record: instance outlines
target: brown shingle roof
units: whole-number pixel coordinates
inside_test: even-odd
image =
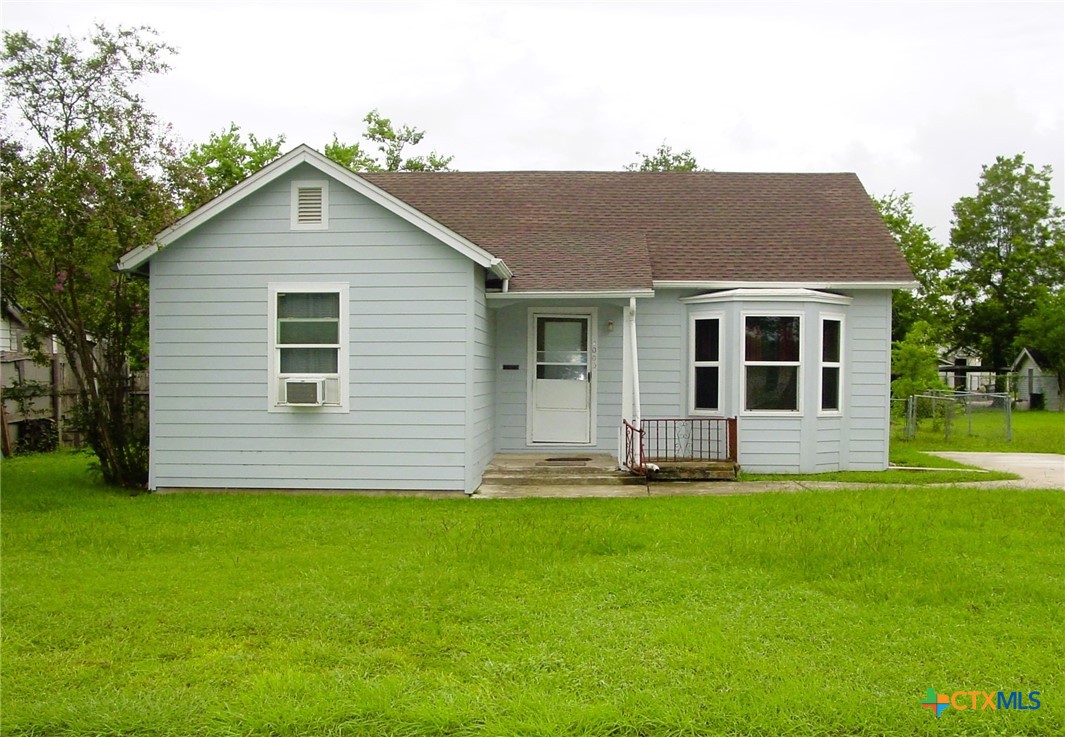
[[[363,177],[500,258],[513,269],[512,290],[624,289],[651,287],[651,279],[672,281],[877,282],[912,281],[913,275],[855,174],[822,174],[575,172],[364,173]]]

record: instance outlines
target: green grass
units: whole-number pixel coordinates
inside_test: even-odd
[[[1065,731],[1061,699],[1065,689],[1065,495],[1059,492],[934,489],[887,489],[723,497],[484,501],[339,496],[225,495],[126,496],[88,483],[83,456],[48,456],[4,461],[2,503],[3,650],[0,700],[4,735],[691,735],[1055,734]],[[947,711],[938,721],[918,704],[927,690],[1042,691],[1038,711]]]
[[[912,440],[906,440],[903,435],[905,429],[903,420],[899,419],[892,424],[892,451],[893,455],[897,446],[906,446],[918,451],[938,450],[996,452],[1065,453],[1065,412],[1047,411],[1012,412],[1011,418],[1012,441],[1006,442],[1005,435],[1003,412],[977,412],[972,415],[973,435],[969,434],[969,419],[963,414],[954,420],[950,441],[946,440],[942,421],[934,422],[930,418],[919,421],[917,437]]]

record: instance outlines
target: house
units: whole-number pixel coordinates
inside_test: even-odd
[[[3,300],[0,304],[0,385],[3,397],[0,407],[0,448],[5,456],[19,450],[52,450],[57,445],[77,442],[79,436],[63,427],[73,409],[77,393],[68,368],[68,359],[54,338],[43,341],[44,363],[35,362],[28,346],[29,333],[20,310]]]
[[[1015,374],[1017,398],[1029,408],[1034,409],[1043,408],[1061,410],[1065,410],[1062,400],[1061,386],[1058,375],[1048,368],[1049,363],[1043,355],[1034,349],[1023,348],[1011,367],[1011,373]]]
[[[994,391],[997,371],[992,366],[984,366],[981,355],[977,352],[970,349],[956,348],[941,354],[939,361],[939,376],[947,386],[955,391],[972,393]]]
[[[492,455],[502,452],[625,453],[624,442],[638,442],[649,455],[728,442],[726,418],[735,418],[730,452],[749,470],[790,472],[884,469],[888,464],[891,290],[913,287],[912,274],[854,174],[638,173],[632,172],[354,173],[301,145],[122,258],[121,270],[148,272],[151,280],[151,489],[202,487],[475,490]]]

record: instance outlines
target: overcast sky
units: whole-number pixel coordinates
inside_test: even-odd
[[[93,23],[153,26],[178,51],[169,74],[145,88],[149,104],[187,142],[200,142],[232,121],[258,136],[285,135],[287,149],[303,141],[320,150],[336,131],[342,140],[356,140],[366,112],[377,107],[385,117],[426,130],[428,147],[455,156],[453,167],[464,170],[540,169],[617,170],[666,141],[677,149],[690,148],[702,166],[721,171],[856,171],[871,194],[911,191],[919,218],[943,241],[948,239],[952,203],[975,192],[982,164],[1023,151],[1032,163],[1053,165],[1059,205],[1065,196],[1065,2],[958,3],[417,3],[67,2],[2,0],[0,21],[5,30],[25,30],[36,36],[88,33]]]

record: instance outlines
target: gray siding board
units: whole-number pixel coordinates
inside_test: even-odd
[[[200,227],[205,236],[256,235],[276,234],[279,230],[289,230],[290,223],[286,205],[284,218],[263,217],[258,219],[234,217],[226,213]],[[345,221],[345,227],[348,232],[364,235],[371,235],[395,232],[395,216],[385,213],[382,207],[379,211],[387,216],[352,219]],[[312,236],[305,242],[313,245],[317,242],[332,245],[322,231],[304,231]],[[341,219],[332,217],[331,207],[330,230],[333,231],[333,221]],[[412,232],[416,232],[413,227],[403,222]],[[336,194],[331,189],[330,200]],[[244,205],[236,205],[240,209]]]
[[[347,272],[357,273],[358,277],[352,280],[352,287],[372,286],[382,277],[388,276],[400,278],[409,286],[430,286],[461,282],[463,275],[462,271],[453,271],[454,265],[436,259],[427,264],[415,263],[411,269],[398,269],[396,261],[390,260],[386,263],[339,258],[335,259],[309,259],[301,257],[285,267],[289,275],[317,275],[335,269]],[[223,277],[272,276],[278,273],[275,264],[258,260],[243,260],[236,262],[214,262],[200,268],[185,264],[183,275],[204,279]],[[443,263],[447,266],[434,269],[432,267]],[[376,268],[366,268],[371,264]]]
[[[412,484],[416,484],[416,488],[442,491],[457,490],[462,484],[462,477],[451,472],[456,466],[399,464],[394,466],[382,465],[368,456],[355,477],[347,471],[350,464],[340,453],[331,461],[323,460],[319,465],[298,465],[274,462],[267,454],[231,459],[224,463],[158,463],[159,487],[231,487],[273,489],[278,488],[277,479],[284,478],[284,489],[316,489],[322,487],[322,481],[328,481],[330,488],[347,489],[410,489]]]
[[[234,438],[233,428],[255,426],[254,432],[250,430],[240,433],[252,438],[277,438],[291,441],[293,435],[290,427],[249,422],[243,417],[233,417],[230,413],[205,411],[174,411],[172,420],[161,427],[154,437],[171,438],[201,437],[206,438]],[[378,438],[383,440],[419,443],[427,439],[422,437],[415,437],[402,425],[357,426],[341,425],[306,425],[301,427],[299,436],[340,443]],[[432,440],[449,439],[463,439],[464,430],[449,423],[432,427]],[[210,424],[212,420],[220,424]]]
[[[202,461],[205,450],[171,450],[168,459],[168,465],[201,465],[205,467],[230,467],[250,464],[283,466],[287,468],[298,468],[300,474],[320,473],[323,478],[340,475],[332,467],[340,464],[344,467],[359,466],[360,475],[370,473],[366,469],[376,466],[384,466],[396,470],[405,466],[435,468],[441,466],[461,466],[465,453],[461,447],[456,451],[437,451],[431,454],[404,452],[353,450],[340,451],[315,449],[308,444],[304,447],[295,446],[287,451],[259,449],[211,451],[209,461]],[[395,478],[394,473],[384,473],[380,478]]]
[[[152,356],[152,484],[157,487],[395,488],[462,489],[466,486],[467,325],[464,316],[473,297],[471,261],[336,181],[329,183],[330,228],[326,231],[290,231],[288,211],[291,179],[322,179],[320,171],[297,170],[264,187],[153,256],[151,272]],[[310,281],[349,283],[349,413],[268,413],[267,284]]]
[[[687,417],[687,389],[685,383],[687,374],[684,365],[687,353],[687,308],[677,300],[677,292],[668,292],[649,300],[637,300],[637,340],[642,416],[648,418]]]

